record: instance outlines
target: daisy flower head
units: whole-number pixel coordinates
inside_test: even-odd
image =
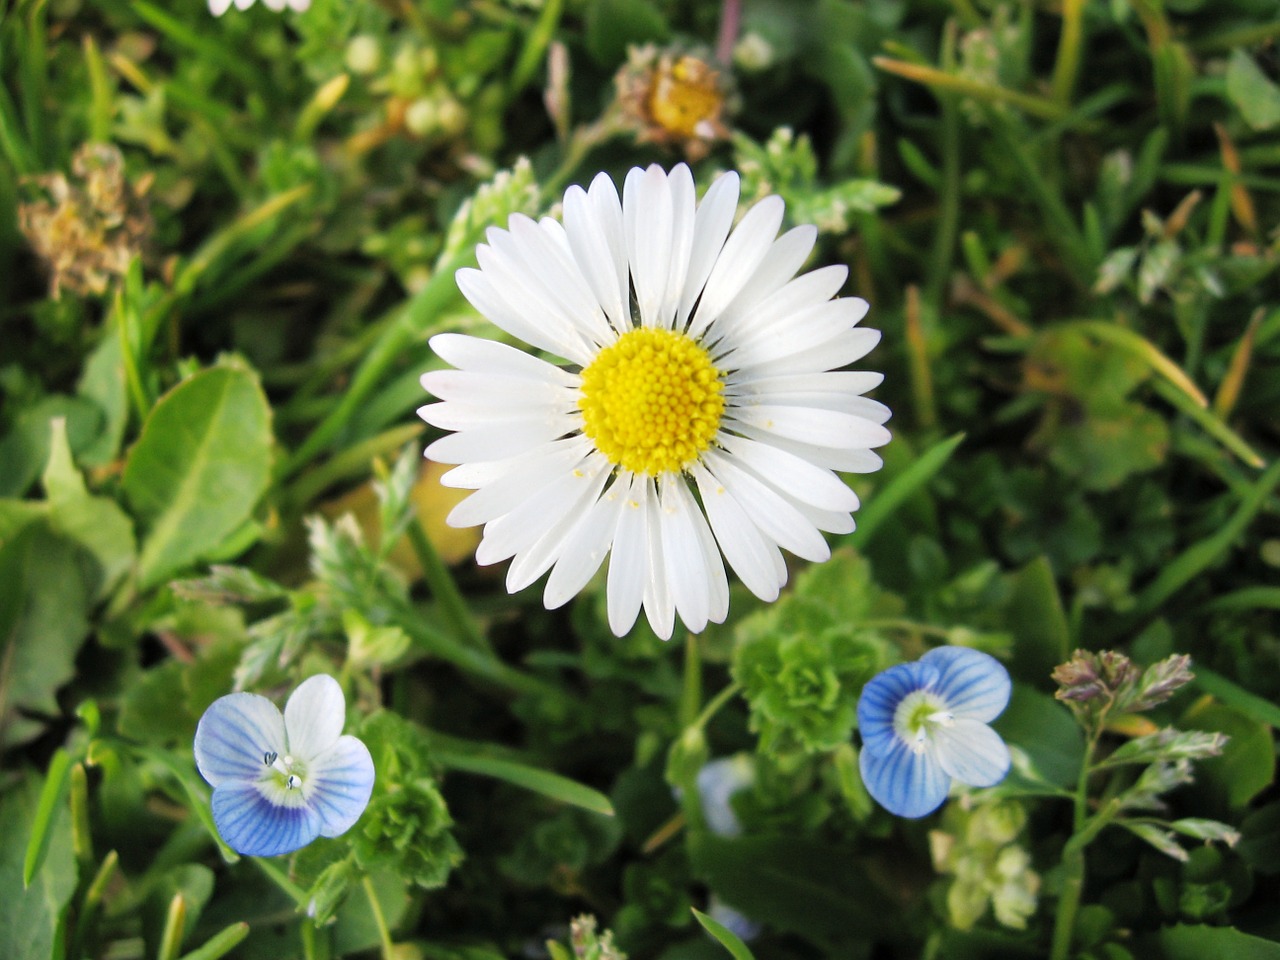
[[[975,787],[991,786],[1002,780],[1009,770],[1011,758],[1003,739],[987,725],[1007,707],[1012,685],[1006,669],[992,656],[969,648],[950,646],[933,649],[916,662],[893,666],[866,683],[856,711],[863,744],[859,766],[869,793],[883,806],[896,815],[919,819],[943,804],[953,779]]]
[[[794,276],[816,243],[817,229],[803,225],[778,236],[785,205],[776,195],[760,200],[734,225],[740,179],[732,172],[719,176],[697,204],[692,174],[683,163],[668,173],[656,165],[628,172],[621,197],[609,176],[598,175],[587,190],[571,186],[563,199],[563,221],[512,216],[506,229],[491,228],[477,251],[478,268],[458,271],[457,285],[477,310],[508,334],[564,362],[550,362],[503,343],[456,334],[432,337],[434,352],[457,369],[425,373],[423,386],[440,400],[418,410],[428,424],[454,432],[428,445],[426,456],[456,466],[443,477],[444,484],[474,490],[447,518],[451,526],[485,525],[475,559],[485,565],[512,558],[505,585],[516,593],[550,570],[543,602],[556,609],[581,590],[609,556],[606,590],[610,628],[621,637],[643,609],[655,633],[669,639],[676,614],[695,633],[727,616],[729,595],[724,560],[755,595],[772,602],[788,576],[780,547],[811,562],[830,556],[822,531],[850,533],[859,499],[833,471],[869,472],[882,464],[872,449],[889,441],[887,407],[861,395],[881,382],[881,374],[839,370],[868,353],[881,334],[857,325],[869,307],[861,298],[833,298],[848,274],[842,265]]]
[[[215,825],[223,840],[240,854],[271,857],[295,851],[320,836],[337,837],[354,825],[368,804],[374,781],[372,755],[361,740],[341,733],[345,720],[345,700],[340,684],[330,675],[316,675],[303,682],[288,699],[283,714],[270,700],[257,694],[240,692],[221,697],[206,710],[197,727],[193,750],[200,774],[213,786],[212,809]]]
[[[310,0],[263,0],[264,5],[274,12],[281,12],[288,8],[300,13],[306,11],[310,5]],[[211,13],[215,16],[222,16],[233,4],[239,10],[244,10],[253,5],[254,0],[208,0],[208,6]]]

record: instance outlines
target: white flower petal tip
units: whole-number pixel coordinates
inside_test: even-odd
[[[219,698],[208,708],[198,724],[194,745],[196,764],[202,776],[213,786],[212,813],[219,835],[233,850],[248,856],[275,856],[293,852],[320,836],[335,837],[349,829],[363,813],[371,796],[375,775],[371,754],[359,739],[341,734],[345,719],[345,699],[339,682],[327,675],[316,675],[303,682],[290,697],[283,714],[269,699],[252,693],[235,693]]]
[[[609,629],[619,636],[631,630],[641,611],[658,637],[671,637],[679,622],[695,633],[726,618],[729,601],[727,566],[761,599],[773,601],[787,578],[782,549],[817,563],[831,553],[822,534],[849,532],[859,502],[834,471],[871,472],[881,465],[872,449],[889,441],[887,408],[863,395],[881,380],[878,373],[840,369],[866,355],[880,335],[860,325],[869,306],[858,297],[837,298],[849,271],[838,264],[796,276],[814,246],[816,229],[802,225],[780,235],[785,206],[778,196],[762,198],[734,226],[741,183],[732,171],[714,180],[699,203],[689,167],[632,169],[619,185],[603,174],[564,193],[563,223],[517,217],[488,231],[473,266],[455,274],[460,291],[480,313],[532,352],[462,334],[440,334],[430,341],[439,358],[454,368],[424,374],[423,386],[434,398],[418,414],[441,432],[427,447],[428,458],[457,466],[447,482],[476,492],[451,515],[449,522],[486,528],[476,558],[481,564],[512,561],[505,583],[513,593],[549,573],[542,599],[550,609],[566,603],[604,567]],[[547,362],[531,351],[543,352],[570,365]]]
[[[893,814],[909,818],[925,817],[944,802],[953,779],[974,787],[992,787],[1007,775],[1011,761],[1009,750],[1001,738],[987,725],[1007,707],[1012,688],[1007,670],[990,655],[967,648],[950,646],[933,649],[917,662],[893,666],[866,684],[856,709],[863,745],[859,760],[863,779],[873,798]]]

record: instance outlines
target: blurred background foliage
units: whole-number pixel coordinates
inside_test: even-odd
[[[1280,956],[1275,900],[1280,822],[1273,729],[1280,720],[1280,423],[1279,12],[1271,0],[1063,0],[1053,3],[808,0],[315,0],[304,14],[119,0],[11,0],[0,14],[0,887],[0,957],[458,957],[723,957],[691,907],[738,931],[760,958],[1045,956],[1071,815],[1055,797],[1074,784],[1084,746],[1049,676],[1075,647],[1123,649],[1144,665],[1184,651],[1198,676],[1190,692],[1106,736],[1136,737],[1164,724],[1229,734],[1226,750],[1167,798],[1171,818],[1193,811],[1241,831],[1236,846],[1183,848],[1113,829],[1089,863],[1073,952],[1088,957]],[[731,620],[686,643],[609,635],[598,585],[555,613],[469,561],[476,534],[443,526],[454,495],[420,459],[419,374],[437,363],[425,340],[440,330],[493,332],[452,283],[488,225],[553,209],[566,184],[688,158],[703,186],[722,168],[742,172],[745,199],[780,193],[792,222],[819,225],[819,262],[845,262],[885,339],[873,356],[895,432],[882,472],[857,478],[859,528],[768,609],[735,585]],[[189,744],[202,710],[235,686],[276,694],[320,669],[341,677],[380,774],[371,809],[352,832],[280,861],[243,862],[216,840]],[[898,822],[873,806],[857,776],[853,713],[862,682],[940,642],[977,646],[1006,660],[1017,691],[998,727],[1020,758],[1015,782],[924,822]],[[723,757],[738,757],[727,832],[700,772]]]

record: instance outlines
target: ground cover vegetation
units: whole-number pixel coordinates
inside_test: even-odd
[[[1280,232],[1280,19],[1263,0],[951,0],[341,0],[160,3],[155,0],[10,0],[0,17],[0,956],[12,960],[664,958],[1280,958],[1280,814],[1274,729],[1280,722]]]

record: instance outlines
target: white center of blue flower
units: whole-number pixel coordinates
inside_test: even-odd
[[[894,713],[893,724],[895,733],[918,755],[923,753],[932,730],[941,727],[951,727],[954,723],[954,716],[950,711],[947,702],[937,694],[926,690],[915,690],[905,696],[899,703]]]
[[[274,780],[288,790],[302,789],[305,765],[290,755],[281,756],[275,751],[266,751],[263,756],[264,765],[268,767],[275,772]]]

